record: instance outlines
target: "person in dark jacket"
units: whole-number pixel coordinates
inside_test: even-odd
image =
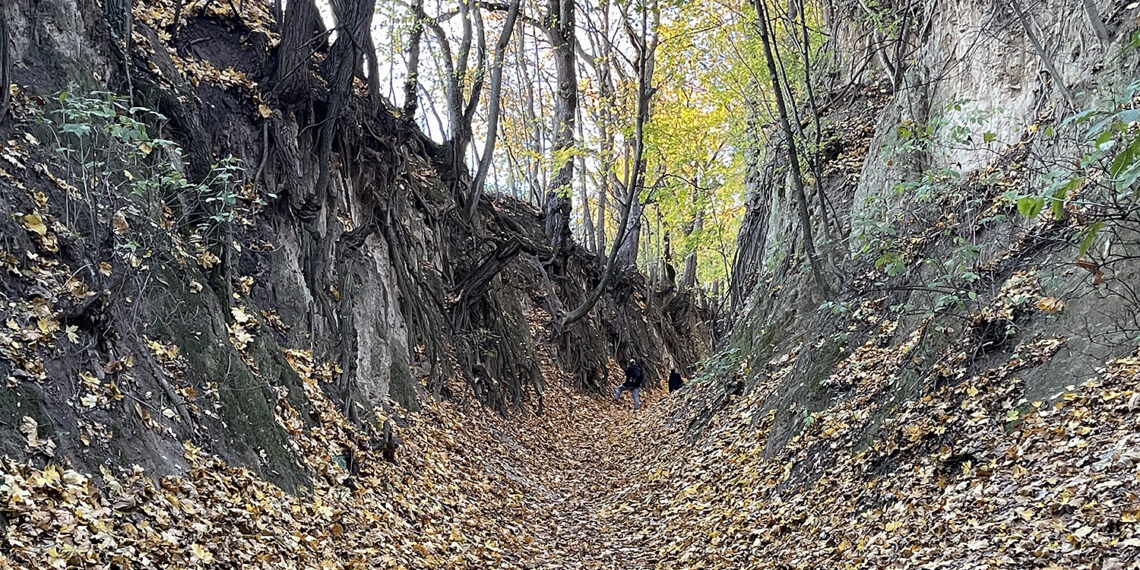
[[[668,380],[668,384],[669,392],[671,393],[679,389],[685,385],[680,374],[676,370],[672,370],[669,376]]]
[[[623,391],[628,391],[632,394],[635,410],[639,409],[639,392],[643,383],[643,374],[642,370],[635,360],[631,359],[625,371],[626,375],[626,379],[624,383],[617,388],[614,397],[615,401],[619,400]]]

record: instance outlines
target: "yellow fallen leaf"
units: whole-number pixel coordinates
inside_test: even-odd
[[[208,269],[221,262],[221,260],[216,255],[209,251],[205,251],[196,257],[198,264],[204,268]]]
[[[1036,305],[1038,309],[1048,313],[1056,313],[1060,311],[1064,308],[1064,302],[1061,300],[1054,297],[1043,297]]]
[[[24,215],[24,225],[26,229],[41,236],[45,236],[47,232],[47,227],[38,212],[34,212],[36,213]]]
[[[23,416],[19,425],[19,430],[25,437],[29,446],[35,447],[38,443],[38,424],[35,419],[34,419],[29,416]]]
[[[112,224],[114,233],[118,235],[123,235],[130,229],[124,210],[120,210],[115,213]]]
[[[201,560],[202,562],[209,563],[213,561],[213,554],[204,547],[196,543],[191,545],[190,549],[194,558]]]

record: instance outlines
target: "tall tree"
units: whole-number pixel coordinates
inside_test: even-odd
[[[593,216],[588,195],[588,171],[585,153],[578,153],[580,193],[582,208],[583,231],[587,248],[592,252],[598,252]],[[584,144],[583,121],[581,115],[581,107],[579,107],[579,114],[577,126],[579,143]]]
[[[597,93],[596,104],[586,106],[599,135],[598,170],[595,180],[598,195],[597,220],[592,224],[597,236],[592,240],[595,245],[594,251],[601,253],[606,249],[606,216],[608,208],[608,200],[613,188],[616,138],[614,132],[616,128],[618,102],[614,79],[614,47],[611,35],[611,1],[600,0],[598,7],[598,20],[594,21],[586,14],[587,27],[586,34],[592,53],[584,55],[580,60],[593,72]]]
[[[644,62],[650,55],[642,51],[637,55],[640,62],[638,66],[637,103],[633,137],[633,156],[630,162],[631,168],[623,194],[624,198],[617,232],[608,255],[602,277],[596,286],[581,304],[567,314],[558,327],[562,330],[588,315],[607,287],[619,262],[619,253],[625,240],[634,204],[638,202],[644,169],[645,139],[645,127],[649,121],[651,100],[655,91],[652,85],[652,77],[653,67]],[[648,31],[644,25],[647,20],[643,17],[640,46],[645,47],[651,46],[656,47],[656,42],[650,43],[646,41]]]
[[[576,60],[575,0],[548,0],[544,25],[554,53],[556,80],[554,119],[554,138],[551,152],[554,172],[547,191],[543,208],[544,229],[558,259],[569,249],[572,237],[569,224],[571,213],[571,191],[575,158],[573,154],[575,124],[578,96]]]
[[[802,228],[804,250],[817,285],[825,297],[830,297],[830,290],[825,279],[815,250],[807,201],[795,138],[790,122],[773,51],[774,47],[769,25],[769,17],[764,0],[753,0],[757,15],[757,25],[771,84],[777,107],[779,122],[787,147],[794,191],[796,196],[800,224]]]
[[[644,99],[646,117],[643,121],[647,122],[650,112],[650,105],[654,89],[652,85],[656,63],[656,55],[659,38],[658,31],[661,13],[659,3],[655,1],[650,4],[643,3],[639,5],[641,19],[640,31],[635,29],[626,12],[622,12],[629,42],[634,46],[637,55],[635,70],[639,79],[638,102],[638,113],[642,112],[641,107]],[[633,210],[628,219],[629,227],[625,229],[625,236],[618,255],[619,265],[626,267],[634,265],[637,260],[640,245],[643,205],[638,198],[641,189],[640,185],[633,185],[634,199],[631,206]],[[645,176],[644,151],[630,165],[633,179],[639,180]]]
[[[501,103],[502,81],[502,73],[504,58],[520,9],[520,0],[512,0],[509,7],[504,25],[496,44],[492,65],[490,92],[488,102],[488,109],[487,130],[483,152],[473,184],[472,195],[468,209],[468,217],[474,217],[493,158],[498,132],[498,126]]]

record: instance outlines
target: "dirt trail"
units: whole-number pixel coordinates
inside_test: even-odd
[[[546,378],[565,377],[547,389],[543,415],[529,415],[516,421],[518,442],[526,451],[518,456],[529,464],[520,470],[534,474],[536,512],[526,523],[534,532],[536,546],[542,553],[527,562],[534,568],[645,568],[648,556],[629,541],[630,529],[611,525],[603,511],[612,508],[619,493],[629,488],[634,464],[646,456],[639,440],[627,437],[631,430],[646,429],[653,416],[647,412],[667,396],[665,389],[641,392],[641,410],[635,412],[629,394],[617,402],[606,396],[586,396],[568,389],[571,378],[553,369],[547,346],[540,347]],[[621,368],[612,361],[610,377],[614,385],[624,377]]]
[[[639,455],[631,443],[619,434],[637,420],[628,397],[617,403],[605,398],[586,399],[567,395],[556,399],[571,406],[552,412],[549,417],[530,418],[519,431],[536,435],[526,444],[535,463],[534,471],[546,474],[540,482],[550,493],[539,493],[545,512],[532,522],[539,547],[550,554],[534,561],[535,566],[555,568],[576,565],[587,568],[639,568],[631,561],[642,557],[625,551],[621,546],[627,529],[607,527],[599,511],[612,503],[615,494],[629,484],[630,462],[636,461]],[[651,406],[656,398],[648,397],[642,406]]]

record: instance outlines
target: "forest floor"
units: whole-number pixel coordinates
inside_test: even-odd
[[[1017,373],[1052,357],[1065,340],[1039,337],[1019,346],[1011,358],[899,406],[889,418],[871,396],[890,384],[910,357],[914,335],[897,347],[872,339],[839,363],[832,381],[851,383],[855,396],[805,418],[800,433],[779,450],[767,449],[775,413],[764,406],[765,397],[791,368],[792,354],[778,357],[769,367],[767,383],[742,396],[728,396],[713,382],[696,383],[671,396],[660,390],[644,394],[642,409],[634,413],[630,400],[577,394],[544,357],[548,386],[541,406],[504,419],[481,407],[460,380],[448,389],[455,396],[396,419],[402,443],[389,463],[323,394],[320,384],[332,380],[335,368],[292,349],[284,353],[303,378],[316,421],[308,424],[282,399],[277,419],[290,434],[297,456],[313,474],[312,487],[294,496],[187,443],[188,473],[156,479],[141,469],[105,470],[96,478],[56,465],[41,467],[0,459],[0,510],[9,525],[0,536],[0,568],[618,568],[1140,568],[1140,352],[1111,362],[1095,378],[1081,379],[1046,403],[1021,401]],[[895,324],[884,322],[881,334],[892,338]],[[873,442],[866,437],[868,424],[878,428]]]
[[[193,468],[182,476],[155,477],[137,467],[86,475],[57,464],[39,467],[0,457],[0,522],[10,525],[0,536],[0,569],[79,567],[202,568],[211,567],[308,568],[426,568],[449,567],[556,568],[641,568],[646,558],[629,539],[639,534],[634,526],[603,516],[616,497],[634,486],[627,472],[642,454],[631,435],[641,417],[664,397],[660,392],[642,393],[642,410],[635,414],[628,394],[619,403],[608,397],[586,396],[568,388],[571,375],[555,369],[548,354],[543,354],[543,371],[549,383],[539,415],[530,410],[503,419],[481,406],[461,379],[448,386],[455,398],[428,404],[423,411],[394,418],[402,442],[392,463],[366,443],[369,435],[350,425],[318,386],[333,379],[335,364],[314,362],[306,351],[284,350],[287,359],[302,377],[318,423],[308,426],[284,399],[278,403],[277,418],[291,436],[297,456],[314,475],[312,488],[295,497],[266,482],[247,469],[230,466],[187,441],[184,455]],[[34,429],[26,435],[30,449],[40,444]],[[611,378],[623,377],[614,363]],[[532,326],[543,327],[536,315]]]

